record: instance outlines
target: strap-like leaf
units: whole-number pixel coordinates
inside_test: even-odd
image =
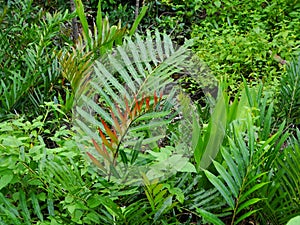
[[[227,165],[228,166],[233,177],[238,186],[241,187],[242,183],[242,175],[245,174],[246,167],[240,167],[238,163],[237,165],[232,158],[232,156],[228,153],[226,149],[222,148],[221,151],[223,157]],[[240,161],[239,161],[237,162],[242,162]]]
[[[213,163],[215,167],[221,176],[225,181],[228,187],[230,188],[231,192],[236,199],[239,193],[239,188],[236,184],[234,180],[231,176],[221,164],[216,161],[213,161]]]
[[[211,213],[206,211],[206,210],[199,208],[197,208],[196,211],[207,221],[215,225],[224,225],[226,224],[222,221],[215,215]]]
[[[224,198],[227,203],[230,207],[232,209],[233,209],[235,205],[234,200],[231,195],[231,193],[229,189],[222,183],[222,181],[213,174],[207,170],[204,170],[205,174],[209,180],[219,191]]]

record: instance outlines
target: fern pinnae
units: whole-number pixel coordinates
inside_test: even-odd
[[[214,188],[211,189],[207,190],[203,190],[203,191],[199,193],[197,197],[193,199],[193,207],[192,205],[191,209],[198,207],[204,208],[208,210],[209,209],[214,209],[216,205],[212,204],[210,208],[209,204],[213,200],[220,196],[219,192]],[[225,203],[222,203],[222,207],[224,204]]]
[[[39,219],[39,220],[44,221],[43,214],[41,211],[40,205],[39,204],[38,199],[35,193],[31,192],[30,194],[30,198],[33,206],[33,209],[35,213]]]
[[[154,143],[155,143],[161,139],[165,137],[165,135],[157,135],[153,137],[145,138],[143,136],[143,139],[142,144],[144,145],[148,145]],[[136,142],[136,140],[124,140],[123,143],[124,146],[133,146]]]
[[[75,122],[79,127],[84,134],[88,134],[89,135],[88,140],[89,142],[92,139],[99,141],[100,139],[99,135],[95,131],[94,132],[95,128],[91,128],[94,130],[92,131],[90,127],[86,125],[86,123],[81,120],[83,119],[75,119]],[[83,109],[79,109],[77,110],[81,110]],[[81,139],[84,140],[84,138]]]
[[[250,155],[245,142],[243,140],[241,133],[236,130],[235,129],[235,134],[236,140],[238,144],[239,150],[240,148],[239,152],[241,153],[245,166],[246,168],[248,164],[249,166],[250,161],[249,157]]]
[[[227,203],[230,207],[232,209],[236,208],[235,207],[235,203],[234,200],[231,196],[231,193],[226,186],[222,183],[220,179],[219,179],[213,174],[207,170],[204,170],[205,173],[208,178],[212,184],[216,187],[223,197]]]
[[[245,162],[242,155],[239,151],[234,142],[231,138],[228,137],[228,140],[230,148],[230,154],[232,154],[233,155],[236,162],[238,166],[239,174],[240,172],[241,177],[244,177],[246,174],[246,167]],[[241,185],[241,182],[238,184]],[[230,157],[229,155],[226,157]],[[224,154],[226,154],[225,152]]]
[[[99,114],[100,117],[104,119],[110,124],[113,124],[113,121],[109,113],[91,99],[85,96],[82,96],[83,99],[89,108],[93,109],[93,113],[91,114],[95,113]],[[76,111],[83,117],[81,118],[85,118],[85,120],[97,126],[102,126],[102,124],[93,116],[89,113],[83,110],[82,111],[79,107],[75,108],[79,111]]]
[[[213,223],[215,225],[225,225],[224,222],[220,220],[217,216],[203,209],[199,208],[197,208],[196,211],[205,219],[209,222]]]
[[[103,101],[105,104],[105,106],[99,107],[102,109],[96,109],[95,111],[101,115],[103,114],[102,111],[104,112],[104,110],[102,108],[108,107],[113,108],[115,106],[116,102],[117,101],[112,102],[111,98],[108,95],[108,93],[106,93],[102,86],[98,85],[98,83],[94,82],[90,82],[91,86],[96,93],[100,95],[103,100]],[[87,101],[89,99],[85,96],[84,96],[81,98],[85,100],[83,101]],[[121,101],[120,96],[118,96],[118,98],[117,102],[122,102],[122,99]],[[94,101],[97,105],[101,105],[101,102]],[[115,113],[118,111],[114,110],[114,114]],[[104,115],[106,120],[107,115]],[[94,96],[90,96],[88,97],[92,97]]]
[[[21,210],[21,214],[23,214],[25,222],[30,225],[31,224],[30,220],[31,220],[30,214],[27,204],[25,193],[23,190],[20,190],[19,193],[19,199]]]
[[[169,39],[165,33],[163,33],[163,40],[162,42],[163,52],[166,57],[166,58],[170,57],[171,53],[169,44],[171,43],[167,41],[169,40],[167,39]]]
[[[250,157],[251,159],[254,153],[254,147],[255,139],[254,135],[255,131],[254,133],[254,128],[252,118],[250,114],[248,113],[246,122],[247,126],[248,134],[248,148],[250,153]]]
[[[152,68],[149,62],[150,62],[151,57],[148,56],[147,48],[143,40],[142,40],[140,35],[136,34],[136,41],[139,48],[139,50],[141,57],[142,62],[144,63],[147,70],[149,74],[152,73]],[[139,66],[138,68],[140,69]]]
[[[118,93],[116,89],[115,88],[114,90],[112,85],[107,85],[105,86],[105,90],[106,94],[110,97],[109,98],[113,99],[114,103],[119,105],[120,106],[124,106],[124,99],[122,99],[122,97],[126,97],[127,99],[127,96],[125,95],[122,96],[122,95]],[[111,106],[111,101],[109,101],[109,106]],[[127,95],[129,95],[128,91],[127,93],[126,91]]]
[[[268,108],[266,116],[263,115],[265,114],[261,114],[260,118],[264,118],[263,124],[261,124],[261,127],[263,127],[262,135],[262,139],[267,139],[270,134],[271,130],[272,118],[273,109],[274,105],[272,101]],[[266,102],[263,103],[266,104]]]
[[[145,130],[153,128],[160,126],[169,124],[171,122],[168,120],[164,120],[162,121],[152,121],[147,124],[143,124],[139,125],[129,128],[129,131],[132,132],[136,132]]]
[[[239,201],[241,203],[245,201],[246,201],[247,197],[257,190],[268,184],[270,182],[262,182],[264,183],[259,183],[253,186],[242,195]],[[247,184],[245,187],[246,189]],[[252,184],[252,183],[253,182],[249,183]]]
[[[236,220],[237,221],[232,222],[232,224],[237,225],[242,221],[247,218],[251,216],[253,214],[259,211],[261,209],[254,209],[256,210],[248,211],[248,212],[244,214]]]
[[[174,46],[170,37],[165,33],[164,32],[163,37],[165,45],[165,49],[166,48],[168,49],[164,51],[168,53],[166,53],[169,58],[171,55],[172,54],[175,52]]]

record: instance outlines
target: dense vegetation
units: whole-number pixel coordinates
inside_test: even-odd
[[[127,1],[112,0],[40,1],[24,0],[0,1],[0,224],[51,224],[279,224],[300,224],[300,47],[300,4],[298,0],[254,1],[225,0],[221,1],[191,0]]]

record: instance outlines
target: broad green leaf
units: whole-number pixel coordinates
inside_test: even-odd
[[[192,173],[197,173],[195,166],[191,163],[189,162],[187,162],[182,168],[177,171],[181,172]]]
[[[95,196],[91,196],[87,201],[87,203],[88,207],[93,208],[94,208],[98,207],[101,203],[101,201],[99,201],[98,196],[99,195],[93,195]]]
[[[214,5],[218,7],[219,9],[221,6],[221,1],[214,1]]]
[[[200,163],[200,168],[205,169],[210,165],[212,161],[216,156],[219,151],[221,144],[222,144],[225,133],[226,126],[227,116],[225,101],[223,94],[221,93],[219,96],[211,118],[209,127],[211,127],[211,128],[208,134],[207,132],[207,137],[204,144],[205,144],[205,151],[202,156]]]
[[[288,221],[287,225],[299,225],[300,223],[300,216],[297,216],[293,218]]]
[[[5,173],[2,177],[1,175],[0,182],[0,190],[5,187],[12,181],[13,177],[13,173],[11,171],[7,171],[6,174]]]

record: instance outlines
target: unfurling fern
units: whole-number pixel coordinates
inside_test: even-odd
[[[125,180],[129,177],[139,177],[141,173],[147,171],[153,157],[145,155],[137,157],[140,153],[149,150],[158,150],[157,141],[165,136],[166,126],[181,111],[178,87],[171,77],[175,73],[181,77],[186,76],[199,76],[196,66],[197,60],[191,60],[192,56],[188,49],[189,43],[175,50],[170,37],[165,34],[161,35],[157,30],[154,36],[148,31],[145,41],[137,34],[134,41],[128,38],[123,45],[118,47],[112,52],[107,54],[94,64],[94,72],[82,82],[86,89],[78,100],[75,109],[75,120],[79,133],[82,146],[92,160],[108,178],[112,177]],[[192,105],[189,110],[191,114]]]

